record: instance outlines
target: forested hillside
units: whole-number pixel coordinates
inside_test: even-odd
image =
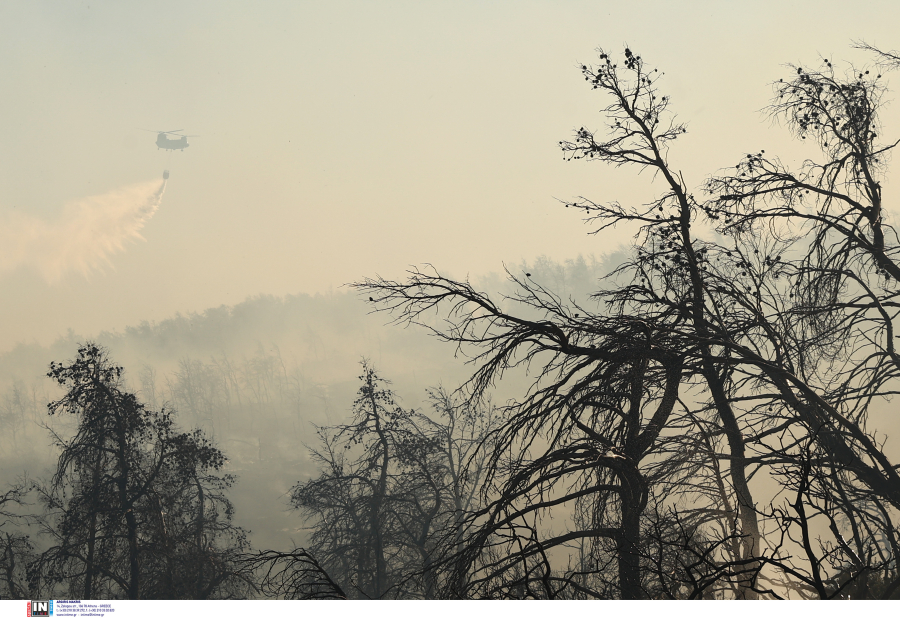
[[[46,475],[58,456],[44,424],[64,433],[72,430],[71,419],[47,416],[47,402],[59,396],[59,388],[46,376],[50,363],[73,358],[80,344],[89,339],[108,350],[110,359],[125,369],[124,382],[149,408],[172,407],[182,428],[202,428],[228,458],[226,469],[238,477],[230,496],[236,507],[236,521],[251,531],[250,538],[255,546],[275,548],[305,541],[301,518],[289,505],[287,494],[292,484],[316,474],[305,445],[315,443],[315,426],[346,422],[358,389],[360,362],[364,357],[390,381],[404,407],[429,410],[427,388],[441,385],[453,391],[469,376],[463,357],[454,358],[453,351],[418,329],[386,328],[384,315],[369,315],[370,304],[345,289],[326,295],[252,298],[238,305],[217,307],[196,315],[178,315],[158,323],[142,323],[118,332],[70,334],[48,347],[22,344],[0,356],[0,464],[6,484],[25,472],[31,477]],[[542,258],[530,264],[520,263],[515,269],[533,271],[533,276],[565,294],[585,298],[607,267],[590,257],[561,264]],[[484,283],[502,293],[510,287],[502,275],[483,277]],[[508,384],[503,392],[511,395],[514,387]]]

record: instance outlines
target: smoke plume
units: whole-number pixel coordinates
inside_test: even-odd
[[[58,282],[69,270],[86,275],[105,266],[111,266],[110,255],[123,250],[127,240],[144,238],[138,232],[158,209],[167,183],[163,180],[132,184],[101,195],[91,196],[66,204],[58,219],[50,221],[17,213],[10,213],[0,219],[0,272],[13,270],[21,267],[34,268],[50,283]]]

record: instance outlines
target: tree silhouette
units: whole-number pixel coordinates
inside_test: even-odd
[[[43,583],[33,566],[38,561],[35,547],[29,536],[20,530],[15,524],[23,523],[27,516],[22,509],[26,504],[26,496],[28,492],[28,484],[20,481],[0,496],[0,599],[22,599],[40,596],[43,591]]]
[[[490,405],[473,407],[458,401],[442,388],[430,391],[435,418],[398,406],[388,383],[364,360],[360,388],[353,409],[353,423],[319,429],[320,447],[310,451],[320,468],[319,476],[296,485],[291,492],[292,504],[304,512],[312,530],[308,552],[319,560],[312,566],[330,574],[338,588],[355,598],[435,598],[441,585],[436,559],[442,543],[461,544],[461,521],[477,505],[479,488],[486,469],[487,451],[480,448],[489,440],[493,422]],[[314,595],[294,587],[288,597]],[[310,566],[304,553],[300,573],[308,574]]]
[[[231,506],[222,493],[232,481],[213,474],[223,466],[226,457],[198,431],[178,432],[171,410],[151,411],[124,389],[122,368],[111,364],[105,351],[90,342],[79,348],[77,358],[69,364],[52,363],[48,375],[68,390],[63,397],[47,405],[51,414],[69,413],[77,416],[77,431],[71,439],[54,435],[61,452],[54,477],[48,485],[37,488],[47,510],[40,523],[54,545],[42,555],[41,562],[51,580],[66,582],[70,593],[81,598],[211,598],[234,576],[228,563],[246,544],[244,532],[230,524]]]
[[[607,98],[605,134],[578,128],[572,140],[559,142],[565,158],[648,169],[663,188],[659,197],[639,208],[578,198],[564,205],[582,211],[599,231],[625,224],[638,228],[632,255],[606,279],[594,298],[603,304],[596,310],[559,298],[530,276],[508,275],[520,290],[500,303],[466,283],[447,279],[433,269],[411,269],[406,281],[367,279],[354,285],[376,310],[392,312],[397,324],[421,324],[468,355],[476,368],[467,388],[475,400],[508,371],[525,366],[536,370],[531,390],[507,408],[489,469],[490,504],[466,521],[466,546],[445,562],[451,572],[477,566],[474,581],[450,577],[450,596],[556,597],[568,595],[633,598],[648,596],[781,596],[777,590],[830,599],[850,589],[866,596],[865,579],[877,571],[881,594],[893,594],[897,572],[895,512],[900,505],[900,476],[867,426],[869,405],[894,394],[898,367],[893,328],[900,242],[883,215],[881,178],[886,156],[898,142],[879,142],[878,111],[884,89],[880,75],[854,69],[840,76],[828,60],[818,72],[795,66],[791,80],[778,83],[771,111],[803,139],[814,138],[825,159],[793,173],[763,152],[746,156],[732,173],[709,179],[695,197],[683,174],[670,163],[670,148],[687,129],[669,112],[670,98],[659,91],[660,73],[627,47],[618,59],[599,49],[599,64],[580,67],[587,83]],[[750,478],[767,475],[794,497],[784,505],[773,495],[765,507],[753,495]],[[544,522],[571,504],[575,529],[555,529]],[[552,554],[566,545],[582,557],[565,567]],[[423,316],[435,310],[447,317],[442,325],[429,324]]]
[[[388,572],[388,554],[394,522],[387,504],[389,476],[396,456],[391,434],[395,426],[406,413],[395,404],[393,392],[384,388],[385,381],[364,361],[362,365],[361,386],[353,406],[353,423],[332,429],[318,429],[323,449],[310,451],[323,469],[321,476],[295,486],[291,493],[292,504],[308,513],[319,522],[314,527],[310,548],[321,560],[326,570],[347,578],[342,587],[348,590],[355,589],[365,598],[382,598],[391,586],[393,577]],[[345,453],[356,445],[360,446],[359,456],[349,460]]]

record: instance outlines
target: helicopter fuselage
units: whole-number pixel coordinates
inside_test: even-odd
[[[187,136],[183,136],[178,139],[169,139],[165,133],[159,132],[156,143],[159,148],[175,150],[182,150],[189,146]]]

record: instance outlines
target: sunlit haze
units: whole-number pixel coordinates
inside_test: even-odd
[[[761,113],[786,62],[816,63],[820,56],[866,61],[850,44],[860,39],[889,48],[895,45],[895,3],[564,2],[52,2],[31,0],[0,5],[0,65],[4,86],[0,115],[4,145],[0,158],[0,220],[3,226],[0,350],[21,342],[48,343],[70,329],[84,335],[241,301],[252,295],[327,292],[366,275],[399,276],[407,265],[429,262],[458,277],[499,271],[504,264],[545,254],[558,260],[582,254],[603,255],[630,238],[625,232],[591,237],[577,215],[556,202],[582,194],[598,200],[649,200],[651,178],[636,177],[633,170],[564,162],[556,144],[580,124],[599,129],[604,101],[584,84],[577,65],[594,60],[598,44],[614,51],[626,43],[667,74],[661,86],[690,131],[671,158],[698,187],[705,176],[760,148],[784,152],[788,161],[804,156]],[[23,225],[61,230],[73,207],[146,183],[160,183],[164,168],[172,175],[158,211],[141,229],[122,230],[122,239],[44,236],[39,242],[9,241]],[[185,151],[157,150],[155,134],[141,129],[194,133]],[[47,246],[56,243],[121,243],[81,249]],[[897,128],[895,106],[883,122]],[[65,255],[71,264],[47,263]]]

